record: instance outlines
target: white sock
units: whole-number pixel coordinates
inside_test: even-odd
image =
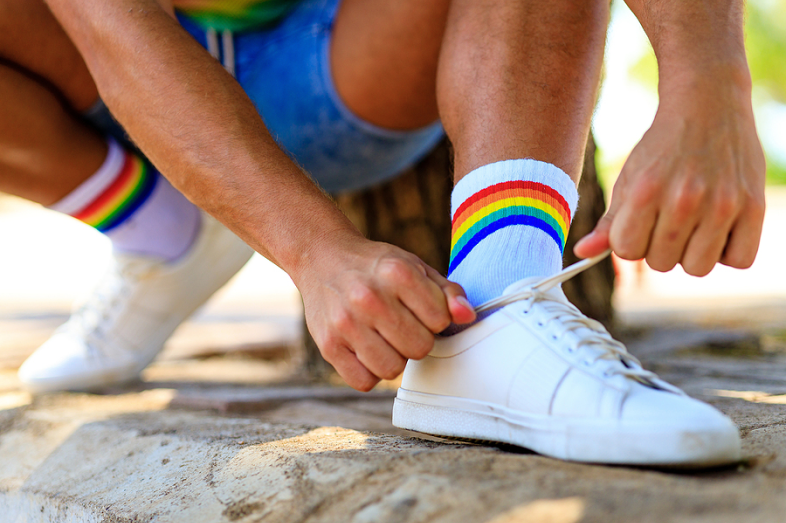
[[[167,261],[173,261],[185,253],[194,241],[201,223],[200,211],[179,192],[145,159],[123,148],[114,140],[109,138],[107,158],[97,172],[50,208],[74,217],[94,227],[109,237],[115,250],[122,253],[137,254],[157,257]]]
[[[450,267],[448,278],[464,287],[471,305],[475,306],[501,295],[505,288],[519,280],[530,277],[551,275],[562,269],[562,257],[569,226],[578,202],[578,195],[575,184],[565,172],[551,164],[528,159],[503,161],[483,166],[469,173],[456,184],[452,194],[452,216],[453,224]]]

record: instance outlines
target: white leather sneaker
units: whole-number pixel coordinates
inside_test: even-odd
[[[36,393],[73,390],[83,391],[125,382],[136,378],[161,350],[164,343],[178,326],[236,273],[251,257],[254,251],[216,220],[203,212],[200,231],[189,251],[175,262],[165,262],[151,257],[114,254],[112,265],[87,302],[39,348],[24,362],[19,371],[19,378],[29,391]]]
[[[477,311],[500,310],[458,334],[439,338],[429,356],[419,361],[408,361],[393,409],[394,426],[435,435],[510,443],[545,455],[573,461],[618,464],[712,466],[740,460],[740,438],[734,422],[712,407],[694,399],[642,368],[639,362],[597,322],[584,317],[564,296],[559,284],[605,257],[609,253],[571,266],[552,278],[523,280],[510,286],[501,297],[478,307]]]

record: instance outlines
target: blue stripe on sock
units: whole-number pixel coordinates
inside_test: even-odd
[[[534,227],[548,234],[556,243],[561,254],[563,251],[563,246],[559,235],[556,230],[543,220],[531,216],[523,215],[512,215],[505,217],[490,224],[482,229],[467,242],[457,255],[451,259],[449,267],[448,276],[453,272],[479,242],[491,234],[503,228],[514,225],[524,225]]]

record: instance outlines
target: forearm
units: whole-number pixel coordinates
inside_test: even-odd
[[[699,83],[703,80],[711,80],[716,84],[720,83],[749,94],[750,88],[750,78],[744,46],[743,19],[743,0],[626,0],[627,4],[639,20],[651,42],[658,61],[661,95],[667,94],[673,89]]]
[[[301,260],[334,233],[349,237],[358,234],[349,222],[273,141],[252,103],[235,80],[213,59],[153,0],[83,0],[76,2],[65,0],[48,0],[50,7],[83,55],[105,102],[153,162],[189,199],[221,220],[257,250],[291,273],[298,271]]]

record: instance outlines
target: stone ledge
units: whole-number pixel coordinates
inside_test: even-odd
[[[339,423],[349,411],[356,426],[374,422],[384,431],[380,411],[389,408],[389,400],[377,399],[361,405],[357,399],[328,403],[299,399],[251,417],[228,417],[202,411],[169,410],[173,391],[151,390],[116,396],[62,395],[36,399],[32,404],[2,411],[0,422],[0,522],[5,523],[132,523],[272,522],[281,523],[370,522],[503,523],[532,522],[570,523],[600,521],[779,521],[786,508],[783,493],[786,461],[778,452],[786,440],[786,427],[774,426],[749,431],[745,441],[747,454],[765,456],[749,468],[675,473],[664,471],[571,464],[512,449],[421,440],[409,437],[303,423],[310,415],[317,420],[327,404]],[[729,397],[720,405],[737,419],[764,418],[769,408]],[[289,412],[299,423],[284,423]]]

